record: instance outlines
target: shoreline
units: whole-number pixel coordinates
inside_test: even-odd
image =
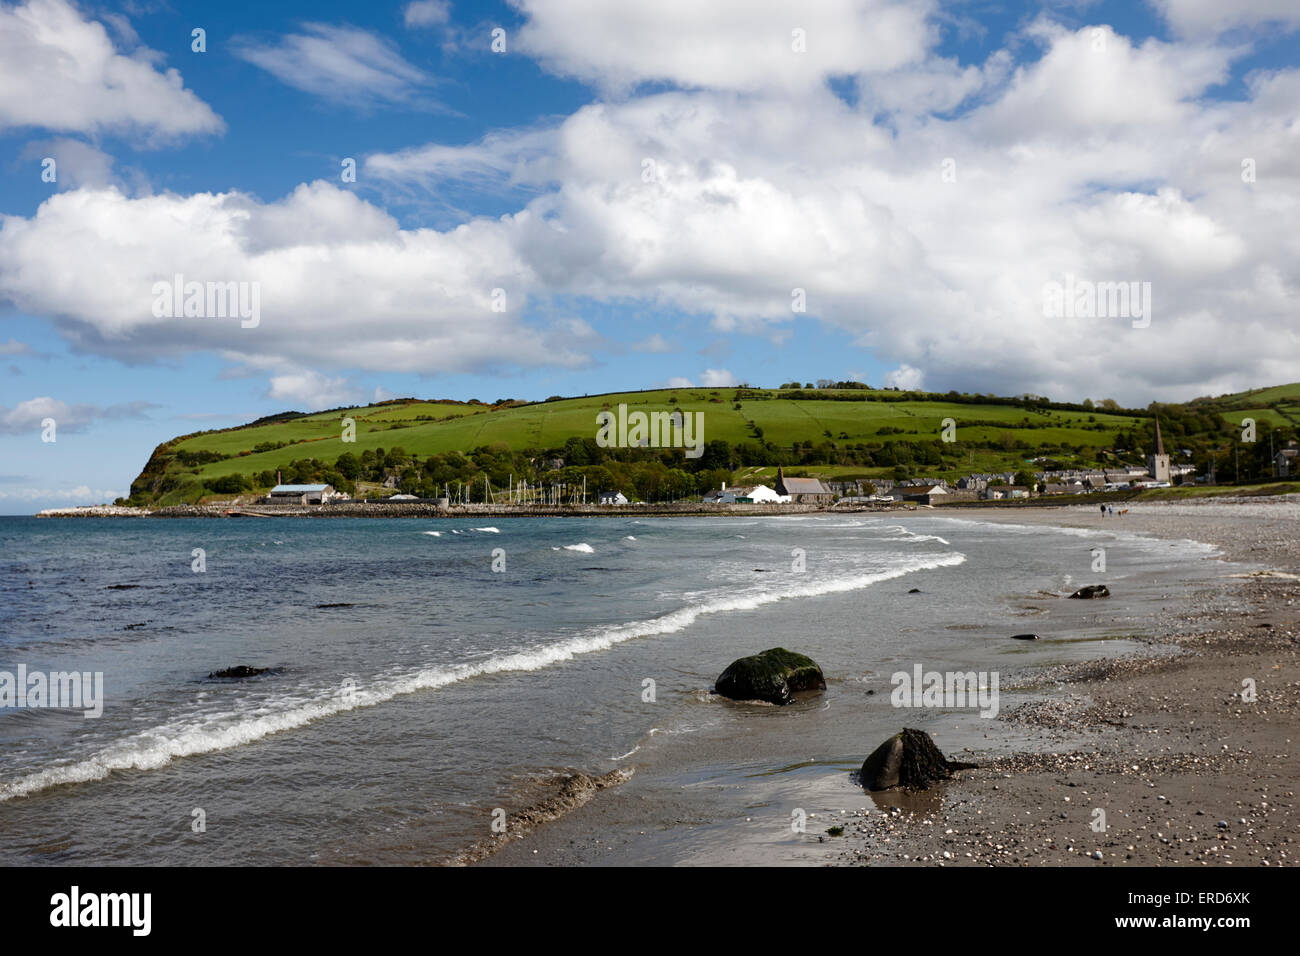
[[[345,518],[352,517],[375,518],[594,517],[754,516],[862,514],[898,512],[941,513],[1028,513],[1075,509],[1081,512],[1103,503],[1133,505],[1198,505],[1202,503],[1235,504],[1300,500],[1300,493],[1278,492],[1283,486],[1276,485],[1242,486],[1216,494],[1176,497],[1160,490],[1101,492],[1085,495],[1046,495],[1014,502],[963,498],[932,505],[899,500],[867,504],[857,502],[832,504],[758,503],[708,504],[697,502],[562,505],[477,503],[441,505],[431,499],[406,501],[338,501],[322,505],[217,503],[194,505],[144,506],[88,505],[44,509],[32,515],[13,515],[9,517],[66,518],[255,518],[276,517]]]
[[[823,766],[795,787],[809,807],[821,807],[799,838],[746,840],[746,824],[720,792],[746,785],[701,761],[683,775],[678,795],[639,777],[516,839],[505,840],[480,865],[634,865],[638,863],[784,865],[1290,865],[1300,853],[1295,794],[1300,764],[1291,753],[1300,705],[1300,506],[1290,501],[1220,501],[1147,504],[1122,519],[1090,514],[1086,507],[1065,511],[1005,507],[945,516],[1027,525],[1122,529],[1176,542],[1195,539],[1218,547],[1217,561],[1264,566],[1265,574],[1226,568],[1209,586],[1188,592],[1166,621],[1153,616],[1140,653],[1030,669],[1012,676],[1014,690],[1036,690],[1041,698],[1009,708],[990,723],[987,746],[957,750],[935,734],[947,757],[980,764],[925,793],[890,791],[872,794],[842,785],[855,766]],[[678,824],[637,817],[652,800],[663,800]],[[1242,700],[1242,678],[1255,680],[1257,701]],[[828,836],[826,815],[844,832]],[[865,741],[858,763],[878,741]]]

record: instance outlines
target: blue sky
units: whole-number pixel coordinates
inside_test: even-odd
[[[774,2],[599,4],[544,0],[506,2],[87,4],[33,0],[0,7],[0,279],[0,514],[122,495],[155,445],[179,433],[240,423],[273,412],[399,396],[530,399],[668,384],[776,383],[830,377],[914,386],[1117,399],[1136,404],[1296,380],[1296,239],[1279,226],[1300,200],[1294,121],[1299,13],[1267,0],[1224,8],[1207,0],[1028,4],[829,0],[809,11]],[[1100,281],[1149,280],[1157,290],[1150,328],[1104,316],[1088,324],[1047,321],[1038,305],[1044,283],[1067,274]],[[263,311],[256,329],[223,318],[173,319],[150,315],[152,282],[180,271],[190,280],[259,283]],[[43,418],[57,419],[57,442],[40,441]],[[191,50],[193,29],[206,30],[206,52]],[[56,160],[57,182],[41,179],[46,157]],[[340,178],[344,159],[356,160],[356,182]],[[493,290],[506,293],[508,308],[492,312]],[[791,309],[793,290],[804,290],[806,311]]]

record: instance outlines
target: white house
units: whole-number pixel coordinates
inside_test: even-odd
[[[599,493],[598,502],[602,505],[624,505],[630,503],[624,494],[616,489],[611,491],[603,491]]]
[[[991,500],[1027,498],[1031,495],[1028,487],[1011,485],[995,486],[987,486],[984,495],[984,499]]]
[[[740,486],[726,487],[725,483],[720,491],[711,492],[703,497],[704,503],[726,504],[739,503],[789,503],[790,497],[780,495],[766,485]]]
[[[347,498],[345,494],[336,491],[330,484],[277,484],[269,493],[269,500],[273,503],[322,504],[336,498]]]

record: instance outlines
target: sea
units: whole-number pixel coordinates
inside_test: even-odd
[[[900,725],[945,728],[952,710],[902,712],[891,699],[893,675],[916,669],[1009,675],[1043,665],[1133,651],[1151,613],[1215,574],[1212,547],[1127,533],[1120,518],[1098,519],[1096,528],[1056,528],[915,513],[775,516],[639,517],[630,509],[625,516],[592,518],[315,519],[0,518],[0,673],[103,675],[98,717],[83,707],[23,706],[0,697],[0,864],[334,865],[446,863],[493,836],[493,823],[531,804],[568,773],[649,772],[666,760],[703,780],[710,768],[691,761],[696,746],[732,771],[756,776],[810,760],[848,782],[847,770]],[[781,646],[814,657],[827,676],[827,691],[787,708],[731,702],[709,692],[732,659]],[[766,748],[762,726],[789,723],[803,710],[809,733]],[[982,717],[967,708],[957,715],[951,745],[978,742]],[[707,827],[679,855],[665,843],[657,863],[699,858]],[[1110,599],[1074,602],[1065,595],[1094,582],[1110,586]],[[709,817],[753,812],[715,795],[706,803]],[[210,676],[237,665],[266,670],[243,680]],[[1003,690],[1004,711],[1018,697]]]

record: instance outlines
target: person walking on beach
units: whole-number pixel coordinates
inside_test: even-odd
[[[1100,509],[1102,516],[1106,516],[1107,507],[1105,504],[1101,504]]]
[[[1114,516],[1114,510],[1113,505],[1109,506],[1109,510],[1110,516]]]

